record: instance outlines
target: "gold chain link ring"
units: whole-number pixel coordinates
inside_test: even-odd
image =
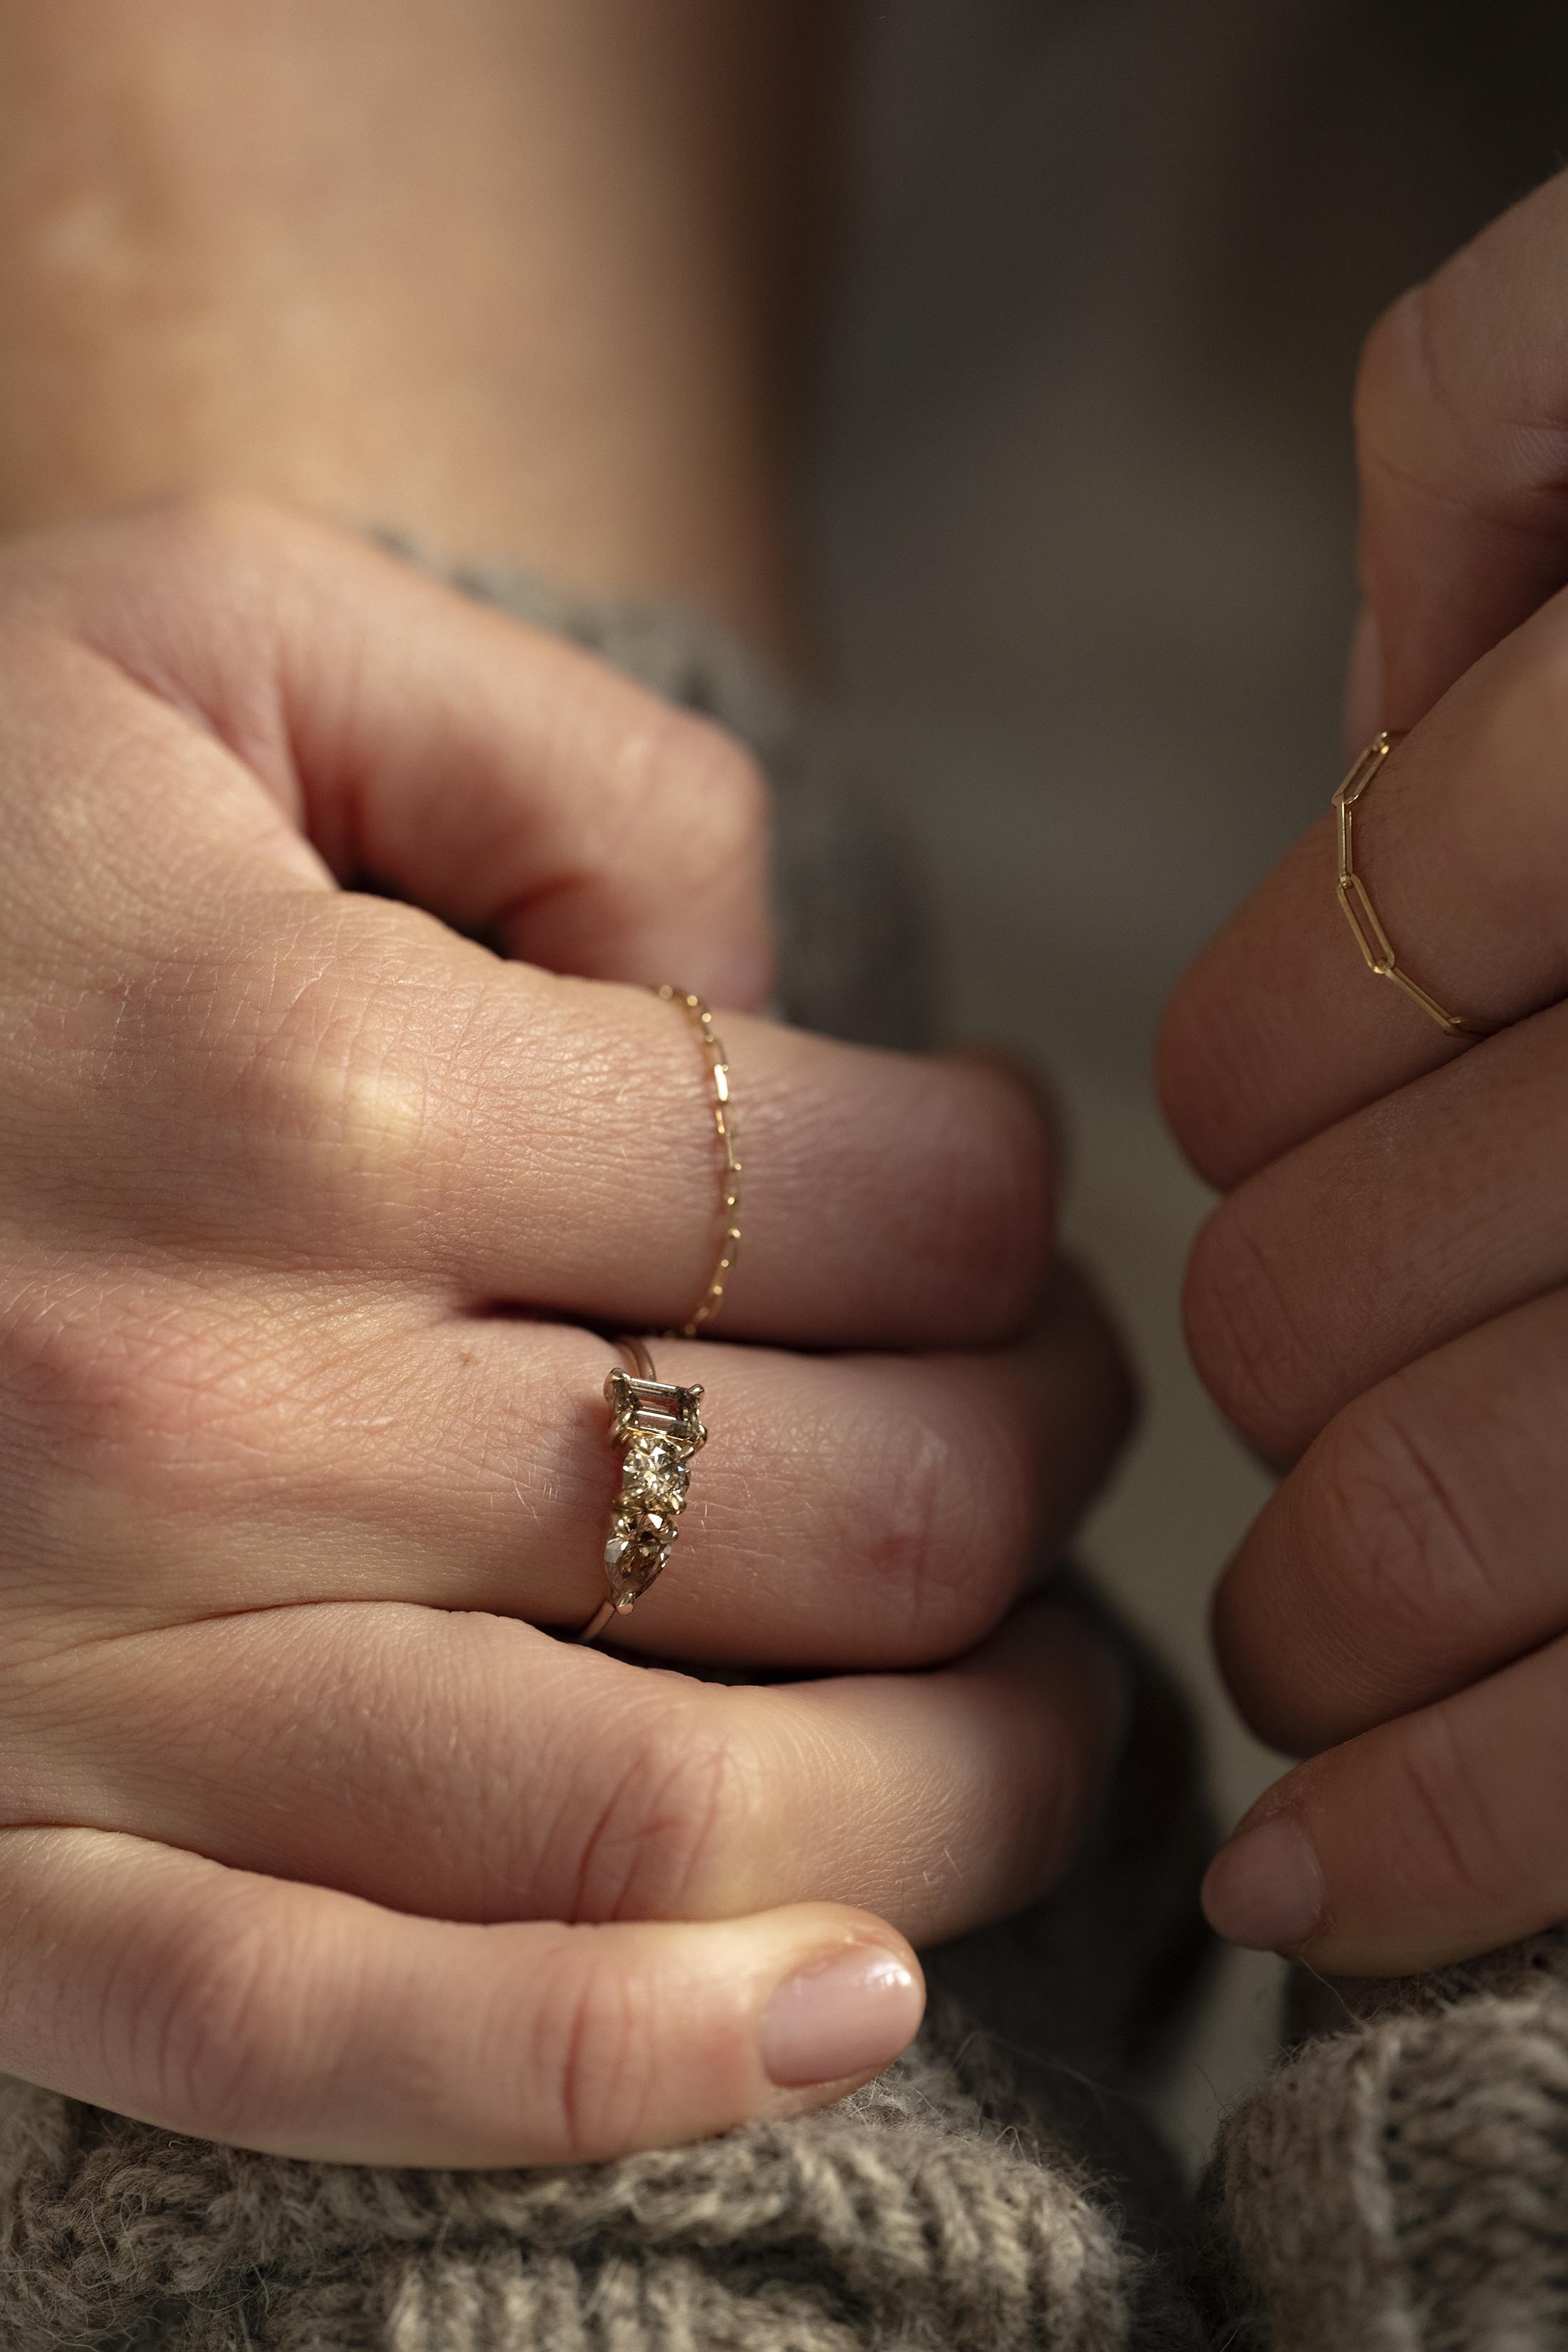
[[[1374,973],[1393,982],[1449,1036],[1480,1038],[1495,1034],[1500,1024],[1479,1023],[1448,1012],[1400,966],[1394,948],[1354,865],[1354,810],[1392,751],[1404,738],[1401,732],[1383,730],[1364,750],[1333,798],[1338,830],[1338,899],[1367,965]]]

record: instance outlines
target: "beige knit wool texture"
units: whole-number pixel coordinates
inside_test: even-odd
[[[18,2086],[0,2138],[0,2339],[8,2347],[143,2346],[165,2352],[692,2352],[696,2346],[757,2352],[845,2352],[867,2345],[1013,2352],[1045,2344],[1106,2352],[1126,2344],[1133,2275],[1113,2216],[1092,2200],[1070,2161],[1041,2162],[998,2135],[983,2132],[940,2069],[916,2063],[828,2115],[600,2167],[524,2173],[424,2173],[285,2162],[183,2139]]]
[[[1227,2122],[1213,2160],[1205,2200],[1209,2222],[1199,2294],[1227,2352],[1551,2352],[1568,2344],[1568,1932],[1560,1928],[1486,1958],[1414,1979],[1304,1981],[1298,1988],[1298,2015],[1310,2038]]]

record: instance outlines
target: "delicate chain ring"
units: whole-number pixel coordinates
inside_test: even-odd
[[[1479,1023],[1449,1012],[1400,966],[1394,947],[1354,865],[1354,810],[1392,751],[1405,739],[1402,732],[1384,730],[1364,748],[1333,798],[1338,837],[1338,899],[1367,965],[1375,975],[1390,981],[1450,1036],[1479,1038],[1495,1034],[1500,1024]]]
[[[723,1043],[715,1030],[713,1014],[704,999],[665,982],[656,992],[662,1001],[681,1006],[697,1035],[712,1083],[714,1127],[721,1156],[720,1175],[722,1233],[716,1267],[688,1318],[669,1331],[669,1337],[692,1338],[716,1316],[722,1304],[728,1277],[735,1265],[742,1236],[738,1218],[742,1167],[734,1151],[737,1134],[729,1083],[729,1067]]]

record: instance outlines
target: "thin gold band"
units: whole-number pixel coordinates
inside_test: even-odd
[[[1384,730],[1364,750],[1333,798],[1338,834],[1338,900],[1367,965],[1374,973],[1393,982],[1449,1036],[1480,1038],[1495,1034],[1500,1024],[1479,1023],[1449,1012],[1398,965],[1397,955],[1354,864],[1354,809],[1404,734]]]
[[[577,1633],[570,1637],[573,1643],[582,1645],[592,1643],[608,1624],[615,1613],[614,1603],[607,1596],[587,1624]]]
[[[738,1219],[741,1166],[734,1152],[737,1135],[729,1084],[729,1067],[723,1043],[715,1030],[711,1010],[700,997],[665,983],[656,992],[662,1001],[681,1006],[695,1031],[712,1083],[714,1124],[720,1152],[722,1233],[715,1270],[688,1318],[671,1331],[669,1337],[692,1338],[717,1315],[742,1238]]]

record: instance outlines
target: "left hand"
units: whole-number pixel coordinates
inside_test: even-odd
[[[1351,699],[1356,744],[1385,723],[1416,730],[1383,769],[1358,812],[1358,862],[1402,961],[1453,1011],[1510,1025],[1468,1050],[1365,969],[1335,903],[1333,822],[1326,814],[1186,975],[1169,1010],[1160,1047],[1160,1087],[1178,1139],[1227,1198],[1198,1239],[1186,1286],[1188,1336],[1200,1373],[1244,1434],[1292,1468],[1223,1578],[1215,1623],[1222,1663],[1239,1706],[1261,1736],[1310,1759],[1267,1793],[1215,1865],[1205,1895],[1214,1924],[1237,1941],[1299,1952],[1327,1971],[1395,1974],[1500,1945],[1568,1916],[1568,1116],[1563,1084],[1568,1012],[1568,596],[1541,604],[1568,576],[1568,509],[1561,487],[1568,425],[1568,348],[1554,299],[1568,247],[1568,177],[1551,184],[1389,314],[1369,341],[1358,399],[1364,620]]]

